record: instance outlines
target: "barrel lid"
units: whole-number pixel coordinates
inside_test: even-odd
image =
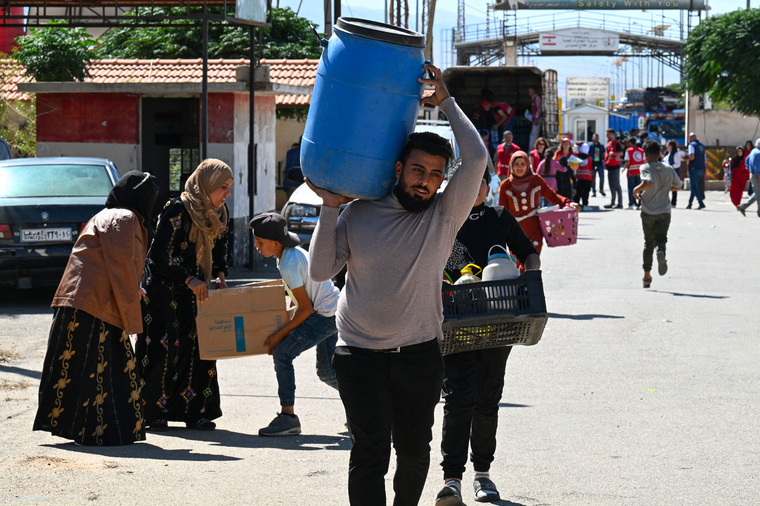
[[[414,31],[375,21],[357,18],[345,17],[340,17],[335,24],[335,28],[350,34],[383,42],[413,47],[425,48],[425,39],[423,35]]]

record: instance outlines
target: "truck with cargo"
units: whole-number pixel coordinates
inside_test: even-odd
[[[528,145],[531,127],[531,121],[525,118],[525,112],[530,112],[531,100],[527,87],[534,86],[542,97],[543,105],[543,117],[540,135],[550,140],[556,140],[558,133],[558,105],[557,74],[556,70],[543,70],[530,66],[456,66],[444,69],[443,76],[449,91],[465,113],[471,117],[479,102],[482,90],[488,88],[494,95],[494,101],[507,103],[515,109],[515,120],[511,128],[514,135],[514,142],[527,152],[534,148]]]
[[[647,131],[649,140],[656,141],[662,145],[666,145],[668,141],[675,140],[679,145],[683,145],[685,141],[685,115],[679,112],[665,113],[639,112],[628,112],[626,117],[617,117],[610,114],[609,123],[609,127],[613,128],[617,131],[629,132],[634,129],[641,131]]]

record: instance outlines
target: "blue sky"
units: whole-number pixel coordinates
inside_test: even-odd
[[[611,63],[618,58],[605,56],[585,57],[568,57],[535,57],[528,60],[520,58],[519,65],[531,65],[544,69],[554,69],[558,71],[560,96],[564,93],[566,77],[609,77],[613,87],[620,89],[625,87],[654,86],[678,82],[679,74],[666,66],[653,65],[641,57],[627,63],[619,72]],[[591,11],[589,15],[599,16],[604,13],[619,21],[624,17],[628,17],[633,25],[652,27],[652,22],[676,25],[680,15],[678,10],[627,10],[623,11]],[[436,64],[444,64],[445,57],[442,53],[441,32],[456,27],[457,13],[457,0],[438,0],[434,26],[434,58]],[[384,0],[342,0],[342,15],[384,21]],[[279,0],[280,7],[289,7],[295,11],[300,8],[300,15],[322,26],[324,22],[323,0]],[[486,22],[486,0],[465,0],[465,16],[468,25]],[[709,16],[747,7],[747,0],[707,0],[711,8]],[[567,11],[521,10],[517,12],[518,24],[527,22],[529,16],[534,20],[538,15],[548,20],[553,16],[568,15]],[[410,28],[414,29],[415,8],[418,0],[408,0],[410,8]],[[753,9],[760,7],[760,0],[751,0],[750,5]],[[569,11],[582,17],[584,11]]]

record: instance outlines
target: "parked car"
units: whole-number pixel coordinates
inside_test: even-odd
[[[307,249],[318,220],[322,199],[315,194],[304,182],[294,191],[280,212],[287,220],[289,230],[297,234],[301,240],[302,246]],[[448,122],[432,120],[419,120],[415,128],[415,132],[430,131],[438,134],[447,139],[451,142],[455,155],[448,165],[446,178],[438,191],[443,191],[449,179],[455,172],[461,162],[458,148],[456,144],[453,132]],[[488,158],[488,167],[491,174],[491,180],[489,193],[486,198],[486,205],[497,205],[500,180],[495,174],[492,161]]]
[[[120,176],[114,164],[107,159],[93,158],[60,157],[56,158],[37,158],[0,160],[0,285],[11,285],[21,289],[41,285],[57,285],[64,270],[73,246],[80,231],[90,218],[104,208],[107,196]]]

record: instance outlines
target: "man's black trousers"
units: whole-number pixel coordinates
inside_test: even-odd
[[[435,338],[428,342],[401,348],[400,352],[376,351],[361,348],[341,346],[337,347],[333,360],[341,398],[343,402],[353,443],[349,463],[349,498],[352,506],[386,506],[384,478],[388,471],[392,441],[396,454],[397,466],[393,482],[395,494],[393,506],[412,506],[418,504],[425,484],[430,462],[430,445],[435,408],[440,398],[444,366],[438,342]]]

